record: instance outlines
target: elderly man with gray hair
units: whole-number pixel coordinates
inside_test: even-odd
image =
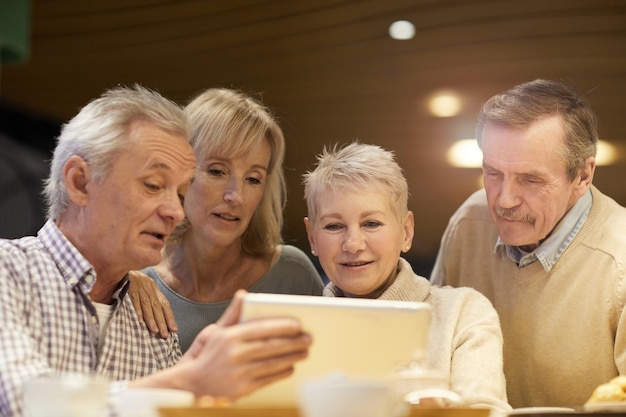
[[[178,105],[141,86],[113,88],[88,104],[64,126],[58,140],[45,189],[49,218],[36,236],[12,240],[0,240],[0,318],[3,328],[0,340],[0,415],[19,416],[23,414],[22,389],[25,382],[36,377],[65,372],[102,375],[113,381],[112,390],[146,387],[183,389],[204,396],[236,398],[290,374],[296,361],[306,357],[310,339],[292,319],[269,319],[255,323],[237,324],[243,293],[238,294],[218,323],[207,327],[200,333],[187,353],[182,358],[177,334],[164,339],[151,333],[139,320],[128,296],[128,271],[159,263],[164,243],[184,214],[181,202],[194,177],[196,160],[188,141],[189,134],[186,117]]]

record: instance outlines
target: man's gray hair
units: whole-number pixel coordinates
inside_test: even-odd
[[[51,163],[50,175],[46,181],[43,193],[47,201],[49,219],[57,219],[65,211],[70,203],[63,181],[63,168],[71,156],[78,155],[87,162],[96,182],[105,177],[110,167],[121,152],[129,149],[128,134],[132,122],[143,120],[148,121],[163,130],[189,139],[189,133],[187,119],[180,106],[154,91],[138,85],[130,87],[121,86],[108,90],[82,108],[78,114],[62,127]]]
[[[526,128],[532,123],[542,118],[552,116],[558,116],[562,122],[565,133],[565,146],[563,150],[563,157],[566,162],[569,177],[572,181],[585,166],[586,159],[596,154],[596,148],[598,137],[596,116],[585,99],[578,94],[574,89],[562,83],[548,80],[539,79],[521,84],[492,97],[484,104],[478,117],[477,136],[479,146],[481,146],[482,134],[485,124],[492,124],[516,128]]]

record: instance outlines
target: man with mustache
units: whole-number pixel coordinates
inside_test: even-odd
[[[504,365],[509,402],[513,407],[550,406],[580,406],[590,397],[596,386],[626,372],[626,316],[623,311],[626,299],[626,209],[593,186],[597,137],[596,116],[587,103],[571,88],[561,83],[545,80],[534,80],[514,87],[489,99],[480,111],[477,129],[478,143],[483,153],[484,190],[477,191],[466,200],[451,218],[443,237],[431,278],[433,284],[474,287],[489,298],[499,313],[504,339]]]

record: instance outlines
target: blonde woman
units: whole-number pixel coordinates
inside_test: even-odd
[[[324,284],[309,257],[296,247],[282,244],[281,234],[286,191],[282,165],[285,151],[285,142],[282,130],[266,107],[248,95],[228,89],[214,88],[202,92],[185,107],[191,127],[191,143],[197,159],[195,180],[184,198],[185,220],[179,225],[166,245],[161,263],[142,271],[152,278],[166,299],[165,306],[170,305],[177,324],[170,323],[170,329],[178,331],[183,352],[187,350],[197,333],[207,325],[216,321],[223,313],[238,289],[255,292],[321,295]],[[155,332],[159,326],[164,331],[163,323],[158,325],[149,308],[143,310],[146,322]],[[134,290],[133,295],[137,302],[142,291],[150,291],[150,287]],[[141,310],[141,303],[135,302],[136,308]],[[134,275],[134,283],[141,282]]]
[[[451,389],[460,394],[466,406],[487,406],[503,411],[509,410],[502,364],[502,336],[497,313],[489,301],[477,291],[467,288],[441,288],[431,286],[428,280],[414,273],[409,263],[399,255],[410,250],[414,233],[413,213],[408,210],[408,189],[407,182],[392,153],[374,145],[353,143],[345,147],[326,150],[319,156],[316,168],[305,175],[304,180],[308,214],[305,222],[312,253],[319,257],[320,263],[330,282],[324,290],[324,296],[347,297],[425,302],[433,306],[432,330],[429,345],[429,365],[448,376]]]

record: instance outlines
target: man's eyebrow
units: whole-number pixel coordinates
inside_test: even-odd
[[[171,170],[171,168],[169,165],[159,161],[154,161],[149,167],[149,169],[154,170],[163,169],[167,170]]]
[[[533,177],[542,178],[546,175],[542,172],[537,170],[531,170],[529,171],[520,173],[521,176],[528,176]]]
[[[515,175],[519,177],[520,176],[532,177],[543,178],[545,174],[541,171],[534,169],[530,169],[532,170],[521,172],[515,173]],[[483,169],[499,172],[501,172],[500,170],[494,167],[487,163],[483,163]]]
[[[484,162],[484,160],[482,164],[483,169],[488,169],[497,171],[499,170],[495,168],[489,164]]]

